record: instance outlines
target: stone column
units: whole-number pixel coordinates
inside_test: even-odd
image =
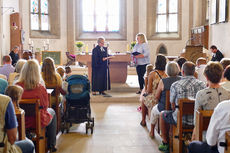
[[[194,18],[193,22],[193,26],[196,27],[201,26],[205,24],[206,14],[206,0],[194,0],[193,7],[194,8],[193,11]]]
[[[67,50],[72,54],[74,54],[74,50],[75,36],[75,0],[68,0],[67,3]]]
[[[136,34],[139,33],[139,0],[134,0],[133,3],[133,17],[134,15],[133,22],[134,26],[133,27],[133,40],[135,40]]]
[[[0,11],[1,9],[0,13],[1,11],[0,16],[0,64],[1,66],[2,58],[2,52],[3,52],[2,48],[3,36],[3,14],[2,16],[3,9],[1,8],[3,5],[3,0],[0,0]]]

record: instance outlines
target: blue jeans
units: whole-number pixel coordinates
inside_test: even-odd
[[[189,153],[219,153],[217,147],[213,147],[209,146],[206,142],[196,141],[192,141],[189,145],[188,147]]]
[[[34,145],[32,141],[28,139],[25,140],[17,141],[16,140],[15,145],[18,145],[16,146],[20,147],[20,149],[21,149],[23,153],[33,153],[34,149]]]

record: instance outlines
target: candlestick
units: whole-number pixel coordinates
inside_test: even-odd
[[[47,45],[49,45],[49,39],[47,39],[46,42]]]
[[[31,47],[35,46],[34,45],[33,41],[31,41]]]
[[[30,38],[28,44],[31,45],[31,40]]]

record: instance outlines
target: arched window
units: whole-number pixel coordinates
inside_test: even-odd
[[[163,33],[178,32],[178,0],[159,0],[157,1],[156,24],[156,32],[159,33]]]
[[[30,21],[31,21],[30,25],[31,30],[50,31],[49,30],[49,5],[48,0],[30,0]]]

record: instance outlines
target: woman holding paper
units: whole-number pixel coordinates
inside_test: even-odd
[[[146,36],[142,33],[140,33],[136,35],[136,39],[137,43],[134,47],[133,49],[132,56],[134,57],[134,61],[136,65],[136,71],[138,76],[138,80],[140,89],[141,90],[137,91],[137,94],[140,94],[144,86],[144,75],[146,71],[146,65],[150,63],[150,59],[149,57],[150,53],[149,52],[149,48],[147,43]]]

